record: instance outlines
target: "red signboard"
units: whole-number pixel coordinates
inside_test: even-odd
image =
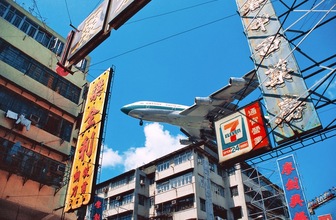
[[[318,220],[332,220],[332,218],[331,214],[325,214],[327,215],[318,216]]]
[[[261,107],[259,102],[255,102],[241,109],[235,113],[215,122],[216,135],[217,139],[219,158],[219,162],[224,162],[244,155],[244,156],[248,157],[248,153],[256,151],[260,149],[267,149],[271,146],[267,135],[267,131],[264,122]]]

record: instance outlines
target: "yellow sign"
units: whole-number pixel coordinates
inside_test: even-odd
[[[70,176],[65,205],[65,212],[71,211],[80,208],[81,206],[89,204],[94,197],[93,187],[95,184],[96,173],[98,166],[101,141],[101,136],[103,128],[109,88],[112,75],[111,69],[108,69],[91,83],[90,84],[87,98],[85,106],[77,144],[74,159]]]

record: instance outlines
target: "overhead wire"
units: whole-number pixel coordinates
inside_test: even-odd
[[[68,5],[67,0],[64,0],[65,4],[68,17],[69,18],[70,26],[72,25],[72,22],[70,14]]]
[[[91,67],[111,60],[116,58],[133,52],[144,48],[161,42],[169,39],[186,33],[203,27],[220,21],[236,15],[237,14],[233,14],[228,16],[208,23],[189,29],[166,37],[146,44],[130,50],[126,51],[122,53],[98,62],[89,65],[88,68],[90,68],[92,71]],[[125,23],[130,24],[138,22],[145,20],[163,16],[186,10],[198,7],[221,0],[212,0],[210,1],[209,1],[198,4],[183,8],[163,13],[153,16],[151,16],[130,22]],[[68,13],[70,24],[72,24],[72,22],[69,13],[69,9],[67,4],[67,0],[65,0],[66,4],[66,8]],[[83,74],[88,74],[86,75],[90,77],[95,78],[95,76],[93,76],[89,73],[89,69]],[[98,6],[101,1],[98,1],[98,2],[95,8]]]
[[[187,7],[182,8],[167,12],[156,15],[150,16],[140,19],[132,21],[125,23],[127,24],[125,25],[130,24],[146,20],[159,17],[171,14],[182,11],[194,8],[201,6],[218,1],[220,0],[212,0],[210,1],[209,1],[201,3]]]
[[[192,31],[199,29],[212,24],[219,22],[237,15],[238,14],[232,14],[227,16],[204,24],[191,28],[187,30],[176,33],[171,35],[149,43],[143,45],[130,50],[124,52],[111,57],[101,61],[95,63],[90,65],[89,67],[91,67],[108,61],[124,55],[130,53],[147,47],[164,41],[175,37]]]

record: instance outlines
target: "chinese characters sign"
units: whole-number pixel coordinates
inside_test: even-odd
[[[68,56],[69,64],[75,64],[86,56],[97,44],[101,43],[104,39],[108,37],[110,32],[105,33],[106,15],[109,5],[109,1],[105,0],[102,4],[91,13],[78,27],[75,33],[71,43],[70,50]]]
[[[269,122],[273,130],[275,140],[279,143],[295,137],[297,134],[306,133],[321,128],[321,124],[314,107],[311,99],[308,97],[307,88],[295,58],[279,21],[276,15],[272,4],[270,0],[236,0],[239,11],[251,51],[254,64],[257,70],[258,77],[266,107],[270,118]]]
[[[79,208],[83,205],[87,205],[93,198],[93,187],[95,184],[96,173],[98,166],[102,132],[104,123],[106,107],[108,99],[108,93],[112,76],[112,70],[108,69],[90,84],[89,88],[78,139],[74,157],[74,160],[70,176],[68,189],[66,197],[65,212]]]
[[[305,201],[301,184],[296,166],[293,155],[291,155],[277,160],[278,166],[280,173],[281,178],[283,185],[285,196],[287,203],[289,213],[292,220],[310,220],[309,216],[306,202]]]
[[[94,220],[102,220],[103,214],[103,207],[104,199],[97,196],[95,196],[94,201],[91,207],[91,219]]]
[[[259,102],[254,102],[256,103],[251,104],[231,115],[220,120],[215,123],[216,135],[218,147],[219,161],[222,162],[229,160],[256,150],[265,148],[269,148],[270,144],[268,139],[261,109]]]
[[[67,47],[63,54],[62,60],[57,66],[56,70],[59,75],[66,76],[70,70],[71,66],[78,63],[109,36],[112,29],[117,29],[147,4],[151,0],[105,0],[77,27],[76,31],[72,31],[68,34],[72,36],[67,39]]]

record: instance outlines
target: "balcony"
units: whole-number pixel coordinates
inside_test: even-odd
[[[8,116],[8,112],[11,112],[17,115],[18,114],[11,111],[7,111],[7,113],[0,109],[0,116],[1,126],[7,129],[15,132],[26,137],[27,138],[33,140],[38,143],[48,148],[65,155],[69,155],[70,151],[71,145],[68,141],[63,140],[62,138],[55,135],[47,131],[40,128],[30,120],[28,120],[32,122],[29,126],[29,127],[28,131],[27,129],[24,125],[20,124],[16,124],[17,119],[9,117]]]
[[[7,180],[14,174],[22,177],[23,181],[23,185],[29,180],[35,181],[39,183],[41,188],[45,185],[53,187],[57,189],[61,188],[63,185],[63,178],[66,168],[65,164],[59,162],[51,159],[38,153],[23,147],[18,142],[14,144],[14,143],[0,138],[0,169],[8,172]]]

